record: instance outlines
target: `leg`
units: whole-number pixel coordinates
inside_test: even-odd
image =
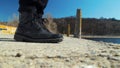
[[[19,20],[19,24],[17,28],[16,32],[14,36],[14,38],[16,41],[20,41],[33,42],[46,42],[50,43],[61,42],[63,38],[62,35],[58,34],[54,34],[50,32],[49,31],[44,29],[42,24],[41,26],[41,23],[43,23],[42,18],[39,19],[39,21],[37,20],[35,15],[37,11],[35,10],[37,10],[36,7],[37,2],[32,1],[34,0],[28,0],[32,2],[27,3],[29,2],[25,0],[19,0],[20,7],[19,8],[19,16],[20,16]]]
[[[48,2],[48,0],[38,0],[38,4],[36,6],[37,10],[37,14],[42,14],[43,16],[44,12],[43,10],[45,9]]]

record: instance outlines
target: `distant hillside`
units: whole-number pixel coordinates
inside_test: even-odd
[[[0,25],[4,25],[8,26],[17,27],[18,25],[18,23],[16,22],[9,22],[11,23],[5,22],[0,22]]]
[[[115,18],[108,18],[110,19],[104,18],[99,18],[101,19],[93,18],[83,18],[82,21],[82,34],[85,35],[120,35],[120,20],[116,20]],[[60,18],[55,19],[53,20],[57,23],[58,27],[58,31],[61,33],[66,33],[67,31],[67,24],[70,24],[71,28],[71,34],[75,33],[74,32],[74,29],[75,25],[73,24],[77,21],[75,19],[77,18],[70,16],[72,17]]]
[[[6,25],[6,22],[0,22],[1,25]]]
[[[116,20],[115,18],[108,18],[110,19],[104,18],[98,18],[100,19],[94,18],[83,18],[82,21],[82,34],[85,35],[120,35],[120,20]],[[67,33],[67,24],[70,24],[71,28],[71,34],[74,34],[74,30],[76,19],[74,16],[69,16],[71,17],[58,18],[54,18],[53,20],[57,25],[57,31],[63,34],[63,33]],[[13,26],[17,27],[18,25],[18,20],[16,20],[8,23],[4,22],[0,22],[0,24],[9,25],[9,26]]]

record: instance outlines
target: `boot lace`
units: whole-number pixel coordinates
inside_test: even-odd
[[[44,18],[43,19],[41,18],[37,15],[36,17],[35,15],[35,22],[33,22],[37,25],[38,29],[38,30],[42,28],[47,31],[50,32],[47,28],[45,24],[49,21],[48,20]]]

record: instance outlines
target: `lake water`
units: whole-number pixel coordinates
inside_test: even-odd
[[[97,41],[101,41],[105,42],[114,43],[120,44],[120,38],[88,38],[86,39]]]

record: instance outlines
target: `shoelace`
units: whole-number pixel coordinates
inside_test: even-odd
[[[42,27],[49,32],[50,32],[45,25],[46,22],[47,24],[48,20],[46,19],[42,19],[42,23],[40,23],[44,26]],[[46,20],[46,21],[45,22],[45,20]]]
[[[36,24],[38,26],[38,30],[42,28],[45,30],[49,32],[51,32],[47,29],[47,27],[45,26],[45,23],[47,23],[48,21],[47,19],[44,18],[44,19],[42,19],[38,15],[35,15],[35,17],[34,17],[35,19],[34,19],[35,22],[32,22]],[[46,20],[46,21],[45,20]],[[46,22],[47,21],[47,22]]]

